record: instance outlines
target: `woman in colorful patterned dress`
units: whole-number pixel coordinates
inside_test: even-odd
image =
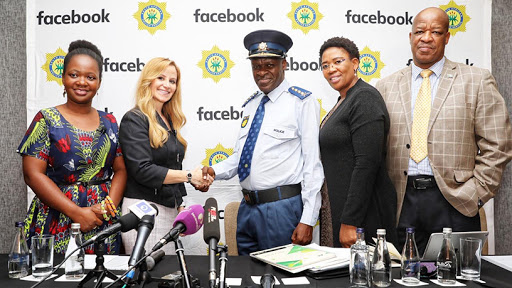
[[[91,104],[101,83],[103,58],[98,48],[92,43],[82,40],[71,42],[67,55],[64,60],[62,81],[64,86],[64,97],[68,97],[65,104],[40,110],[35,117],[19,146],[18,151],[23,157],[23,170],[25,182],[30,186],[36,195],[32,201],[25,220],[25,231],[27,238],[39,234],[55,234],[55,253],[65,253],[69,239],[71,223],[80,223],[86,241],[116,221],[119,215],[116,210],[102,207],[100,202],[109,196],[116,206],[122,201],[127,175],[118,140],[118,128],[116,120],[113,115],[93,108]],[[118,255],[120,246],[120,235],[113,235],[106,240],[106,253]],[[86,248],[86,253],[93,253],[94,249],[92,245]]]

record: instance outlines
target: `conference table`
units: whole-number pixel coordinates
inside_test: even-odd
[[[265,264],[248,256],[228,256],[227,269],[227,278],[242,278],[241,286],[229,286],[246,288],[253,287],[260,287],[259,283],[253,283],[251,276],[260,276],[269,271],[269,267]],[[309,287],[349,287],[349,276],[337,278],[318,280],[305,276],[304,272],[293,274],[272,267],[271,271],[281,283],[278,287],[288,287],[292,288]],[[459,281],[467,285],[466,287],[493,287],[497,288],[512,287],[512,272],[502,268],[486,260],[482,260],[481,279],[485,281],[485,284],[471,281]],[[208,287],[208,266],[209,261],[207,256],[185,256],[186,262],[190,275],[198,279],[201,287]],[[161,262],[156,265],[154,269],[148,272],[154,280],[143,287],[158,287],[157,278],[181,270],[176,256],[165,255]],[[7,255],[1,253],[0,258],[0,282],[1,288],[21,288],[30,287],[36,283],[17,279],[12,279],[8,278],[7,264]],[[48,280],[37,287],[49,287],[53,288],[66,287],[77,287],[77,282],[56,282],[54,278]],[[282,285],[282,279],[285,278],[297,277],[302,276],[306,277],[310,284],[304,285]],[[399,279],[400,275],[400,268],[393,268],[392,273],[393,279]],[[430,284],[422,287],[441,287],[427,280],[421,280]],[[56,255],[54,264],[58,264],[64,258],[60,255]],[[389,287],[406,287],[393,281]],[[95,283],[90,281],[83,287],[94,287]],[[65,272],[60,268],[56,273],[60,276]],[[111,271],[118,275],[122,274],[123,271]],[[120,287],[118,284],[112,287]],[[107,285],[103,283],[103,288]]]

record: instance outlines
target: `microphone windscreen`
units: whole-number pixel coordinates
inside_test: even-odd
[[[162,258],[163,258],[164,255],[165,257],[165,251],[160,249],[161,250],[159,250],[152,252],[150,256],[157,262]]]
[[[198,204],[187,207],[178,214],[174,222],[173,229],[178,223],[182,223],[186,228],[182,233],[186,235],[190,235],[195,233],[202,227],[203,223],[203,218],[204,210],[202,206]]]
[[[164,251],[160,249],[158,250],[153,252],[146,258],[146,262],[148,270],[152,270],[162,259],[165,255],[165,251]]]
[[[151,203],[150,206],[152,206],[156,211],[155,217],[156,216],[158,216],[159,211],[157,207],[154,203]]]
[[[205,207],[204,207],[206,215],[204,225],[203,232],[203,236],[206,243],[209,243],[209,240],[213,238],[219,241],[220,237],[220,231],[218,215],[218,207],[217,202],[215,198],[208,198],[205,203]]]
[[[126,232],[131,230],[137,228],[140,221],[140,220],[136,215],[132,213],[129,213],[119,218],[118,223],[122,224],[121,225],[121,232]]]

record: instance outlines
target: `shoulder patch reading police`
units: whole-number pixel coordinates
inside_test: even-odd
[[[312,94],[313,93],[309,91],[302,88],[295,86],[293,86],[288,89],[288,90],[291,94],[296,96],[302,100],[306,98]]]

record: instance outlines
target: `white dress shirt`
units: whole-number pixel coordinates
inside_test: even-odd
[[[318,218],[321,201],[320,191],[324,178],[319,149],[319,104],[316,98],[311,95],[303,100],[288,91],[290,85],[285,79],[281,84],[267,95],[271,99],[265,105],[265,114],[255,147],[251,164],[251,174],[239,184],[246,190],[263,190],[291,184],[302,183],[302,189],[303,213],[300,222],[311,226],[315,225]],[[229,179],[237,175],[239,159],[251,125],[253,117],[264,93],[259,91],[253,99],[247,103],[243,111],[243,118],[249,116],[245,126],[241,127],[233,154],[225,160],[212,166],[216,174],[216,179]]]

